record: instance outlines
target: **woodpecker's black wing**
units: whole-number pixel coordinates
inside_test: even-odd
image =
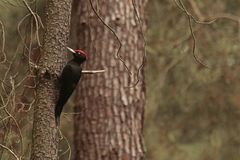
[[[60,89],[59,98],[56,105],[55,110],[55,114],[56,124],[59,125],[60,121],[60,116],[64,106],[73,92],[76,87],[79,80],[81,76],[81,70],[80,66],[75,64],[71,64],[71,62],[69,62],[64,68],[61,75],[60,80],[60,85],[61,85]]]

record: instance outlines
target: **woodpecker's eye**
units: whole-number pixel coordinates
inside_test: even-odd
[[[75,50],[76,53],[83,56],[87,58],[88,56],[88,54],[82,50]]]

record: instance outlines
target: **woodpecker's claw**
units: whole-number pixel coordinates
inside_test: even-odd
[[[67,50],[73,53],[76,53],[72,48],[68,47],[65,48],[69,49]]]

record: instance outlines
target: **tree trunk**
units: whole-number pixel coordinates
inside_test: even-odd
[[[37,97],[37,101],[34,110],[33,136],[32,147],[31,160],[54,160],[58,159],[58,130],[55,125],[54,110],[55,105],[58,91],[57,82],[57,78],[56,73],[59,74],[64,60],[64,48],[62,44],[66,44],[69,34],[70,23],[71,7],[71,0],[47,0],[46,22],[45,31],[43,43],[42,54],[39,63],[38,79],[39,83],[36,89]]]
[[[92,75],[84,75],[77,91],[76,105],[75,110],[78,114],[74,118],[75,136],[74,134],[75,150],[75,160],[139,160],[144,158],[144,147],[142,134],[143,130],[145,95],[144,83],[140,82],[136,87],[131,88],[127,87],[131,85],[136,81],[136,76],[129,76],[128,72],[121,61],[115,57],[120,44],[108,27],[104,26],[91,7],[90,1],[83,1],[75,0],[73,7],[75,14],[73,18],[76,24],[74,27],[76,31],[71,34],[75,36],[79,47],[90,53],[89,59],[85,65],[85,69],[106,69],[106,72]],[[144,41],[142,31],[145,27],[145,23],[137,18],[141,17],[143,19],[146,0],[138,0],[134,1],[126,0],[123,1],[113,0],[94,2],[93,5],[101,18],[113,29],[120,39],[122,46],[119,54],[132,73],[136,75],[140,66],[141,66],[144,53]],[[143,71],[139,75],[143,80]],[[133,3],[137,7],[134,11]],[[136,10],[140,16],[136,16]]]

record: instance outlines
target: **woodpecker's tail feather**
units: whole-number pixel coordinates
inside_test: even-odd
[[[57,104],[55,107],[55,116],[56,126],[59,126],[60,124],[60,116],[63,108],[62,105]]]
[[[60,126],[60,117],[59,116],[55,116],[55,118],[56,126]]]

